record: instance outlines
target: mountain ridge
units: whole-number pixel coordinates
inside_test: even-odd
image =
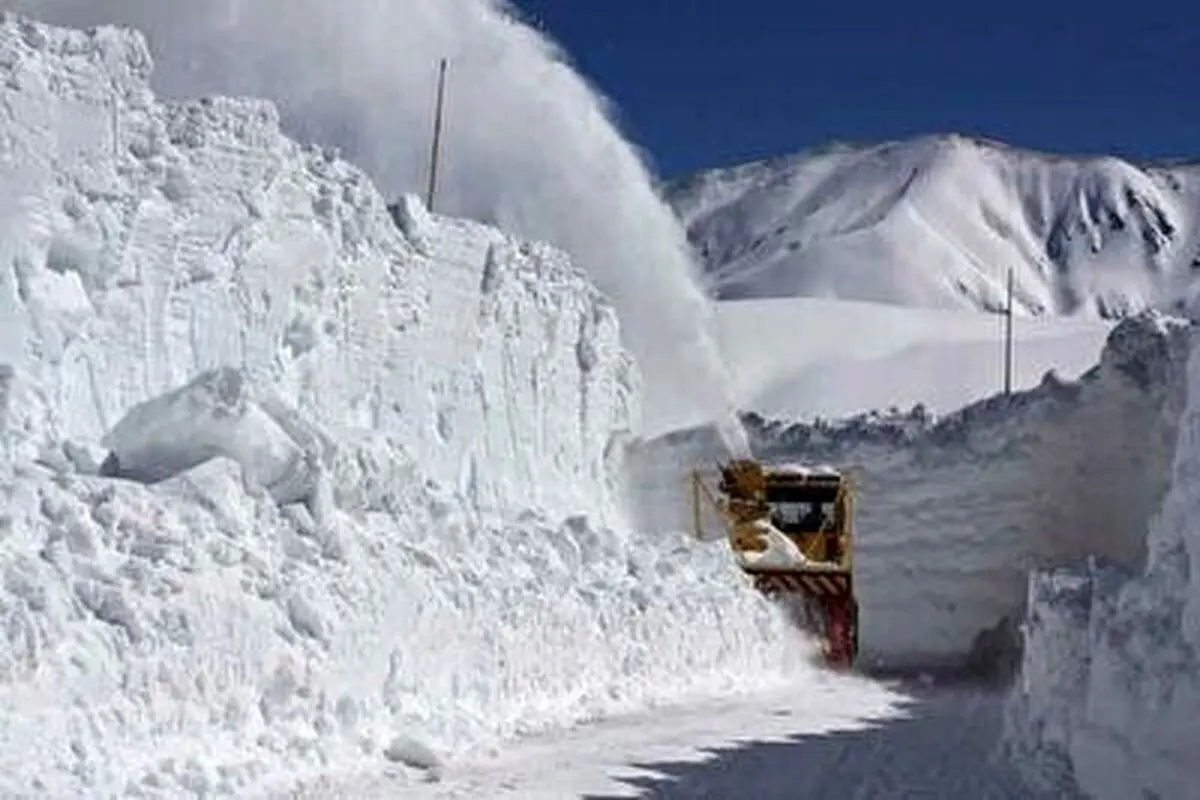
[[[1058,151],[1016,144],[995,137],[952,130],[945,130],[907,136],[873,139],[829,139],[794,150],[738,160],[734,159],[699,169],[685,170],[659,180],[659,188],[668,194],[691,180],[710,172],[730,170],[757,165],[775,165],[795,159],[822,155],[832,151],[861,151],[888,145],[899,145],[921,140],[946,141],[958,140],[998,150],[1030,155],[1047,161],[1062,160],[1074,162],[1085,162],[1091,160],[1117,159],[1142,169],[1169,169],[1195,167],[1200,168],[1200,154],[1190,155],[1136,158],[1111,152],[1073,151]]]
[[[995,140],[959,134],[934,134],[867,145],[833,142],[800,152],[704,171],[663,185],[664,194],[679,216],[702,263],[709,293],[720,299],[802,296],[836,297],[922,307],[969,308],[990,312],[1002,308],[1007,267],[1014,269],[1014,304],[1019,314],[1121,317],[1149,308],[1179,310],[1191,300],[1200,263],[1200,162],[1133,162],[1107,155],[1066,156],[1024,149]]]

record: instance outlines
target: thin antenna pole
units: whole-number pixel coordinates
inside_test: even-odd
[[[427,192],[426,205],[431,212],[434,207],[434,200],[436,189],[445,96],[445,83],[447,67],[447,59],[442,58],[439,63],[439,71],[434,124],[429,173],[429,182]]]
[[[1011,394],[1012,388],[1013,356],[1013,270],[1009,268],[1007,274],[1007,288],[1006,297],[1004,343],[1004,392],[1006,396]]]

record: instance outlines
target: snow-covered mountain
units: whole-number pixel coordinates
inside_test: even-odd
[[[1200,165],[1137,165],[1111,157],[1069,158],[1019,150],[994,142],[948,134],[860,147],[839,145],[787,157],[705,172],[667,186],[666,192],[704,262],[711,293],[725,299],[794,296],[834,297],[918,306],[982,309],[1002,308],[1007,269],[1013,269],[1017,313],[1117,317],[1148,307],[1175,309],[1191,294],[1200,263]]]

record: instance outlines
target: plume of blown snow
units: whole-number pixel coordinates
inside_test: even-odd
[[[17,0],[15,6],[46,21],[74,25],[121,24],[145,31],[155,54],[157,88],[168,95],[231,94],[264,96],[276,102],[290,134],[335,148],[367,170],[388,194],[426,191],[438,59],[451,63],[436,210],[492,223],[529,238],[548,241],[569,252],[619,308],[627,342],[646,376],[645,426],[651,430],[683,401],[719,421],[732,417],[724,370],[708,329],[709,301],[699,287],[685,232],[654,186],[648,167],[611,119],[607,102],[574,70],[556,44],[518,18],[504,0],[411,0],[401,3],[366,0],[195,0],[165,4],[157,0]],[[737,425],[721,424],[734,451],[745,446]]]

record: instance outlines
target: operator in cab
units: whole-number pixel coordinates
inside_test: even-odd
[[[800,530],[806,533],[819,532],[824,529],[826,521],[826,516],[823,512],[821,504],[815,502],[810,504],[809,512],[800,520]]]

